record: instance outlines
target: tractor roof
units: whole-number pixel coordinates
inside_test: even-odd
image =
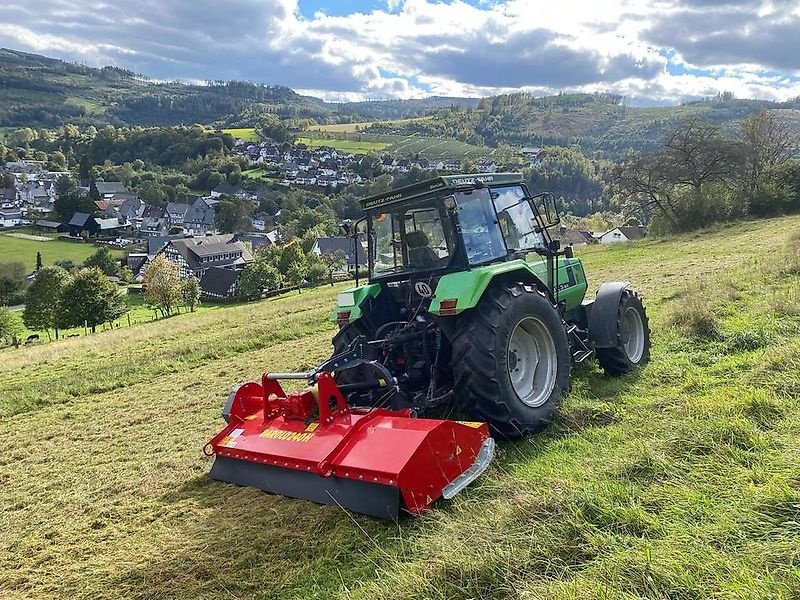
[[[455,175],[441,176],[379,194],[367,197],[361,200],[363,210],[369,210],[426,196],[441,190],[471,189],[480,186],[491,186],[523,183],[523,175],[519,173],[487,173],[483,174]]]

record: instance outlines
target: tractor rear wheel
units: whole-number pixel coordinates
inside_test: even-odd
[[[465,314],[452,337],[454,385],[460,403],[468,413],[488,422],[496,433],[508,439],[523,437],[539,429],[549,422],[558,403],[569,391],[571,363],[570,349],[563,320],[546,296],[538,288],[517,284],[494,286],[487,290],[477,307]]]
[[[643,304],[640,297],[634,290],[624,289],[618,306],[617,319],[617,345],[613,347],[596,349],[596,356],[599,363],[607,375],[613,376],[625,374],[647,363],[650,355],[650,336],[649,321]]]

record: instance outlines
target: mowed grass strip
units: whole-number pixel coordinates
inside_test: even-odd
[[[578,367],[572,391],[550,429],[528,440],[503,445],[489,472],[463,494],[424,517],[395,524],[207,480],[210,462],[199,449],[223,424],[218,413],[230,386],[266,370],[304,369],[329,355],[332,329],[324,321],[335,297],[336,288],[196,315],[0,355],[0,398],[8,399],[10,378],[22,387],[22,372],[38,384],[45,400],[0,422],[0,583],[0,597],[252,598],[793,598],[800,595],[800,323],[799,262],[791,258],[790,232],[800,226],[797,217],[739,225],[670,240],[629,244],[624,247],[579,249],[591,281],[630,279],[644,290],[654,334],[653,362],[642,372],[610,380],[589,364]],[[94,381],[109,379],[105,388],[64,395],[59,389],[77,385],[78,374]],[[36,371],[59,365],[49,387]],[[294,333],[273,335],[286,326]],[[149,371],[148,359],[162,366]]]

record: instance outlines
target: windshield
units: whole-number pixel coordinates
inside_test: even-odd
[[[537,230],[537,220],[530,203],[525,199],[526,195],[522,186],[515,185],[502,187],[492,188],[491,194],[497,212],[498,222],[509,252],[528,250],[538,247],[547,247],[543,234]]]
[[[372,276],[377,277],[398,272],[431,270],[446,267],[455,251],[455,239],[453,223],[449,211],[455,206],[451,197],[444,200],[428,200],[424,205],[400,206],[396,210],[370,215],[371,232],[370,259]]]

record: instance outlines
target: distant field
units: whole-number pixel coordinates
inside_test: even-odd
[[[65,103],[84,108],[89,115],[100,115],[105,114],[107,108],[98,103],[88,99],[75,96],[68,96]]]
[[[230,134],[236,138],[241,139],[245,141],[258,141],[259,137],[254,128],[233,128],[229,129],[223,129],[222,132]]]
[[[367,121],[365,122],[347,123],[324,125],[311,126],[308,130],[316,131],[340,133],[353,133],[367,128],[376,123],[387,123],[391,125],[401,125],[416,122],[430,120],[432,117],[416,117],[404,119]]]
[[[407,136],[390,134],[352,133],[324,131],[309,131],[305,137],[297,140],[314,146],[326,145],[351,152],[385,151],[399,157],[416,156],[431,159],[459,159],[469,157],[479,157],[491,155],[492,149],[468,144],[457,140],[418,136],[414,135]]]
[[[276,179],[267,175],[264,171],[259,168],[256,168],[243,171],[241,176],[252,179],[256,179],[268,182]]]
[[[47,265],[63,259],[71,260],[77,264],[82,262],[97,250],[96,246],[90,244],[64,241],[59,239],[52,239],[48,241],[35,241],[18,238],[7,234],[12,232],[32,233],[36,235],[45,235],[38,232],[34,232],[29,229],[15,229],[4,232],[0,231],[0,262],[22,261],[31,272],[36,266],[36,252],[41,252],[43,263]],[[124,251],[112,249],[112,254],[120,257],[124,255]]]
[[[334,139],[306,137],[297,138],[296,142],[305,144],[310,147],[328,146],[345,152],[358,153],[378,152],[387,148],[390,144],[386,142],[381,142],[341,139]]]

